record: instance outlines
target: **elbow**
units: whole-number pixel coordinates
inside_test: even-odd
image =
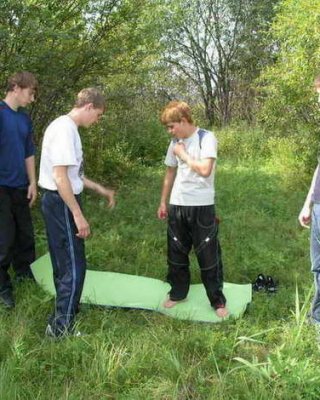
[[[211,162],[201,162],[201,164],[198,164],[195,169],[195,170],[201,177],[208,178],[211,174],[214,168],[214,164]]]
[[[206,169],[205,170],[199,171],[199,175],[205,178],[209,177],[211,174],[211,168],[210,170]]]
[[[53,176],[53,179],[57,187],[57,188],[61,187],[63,180],[61,177],[57,176]]]
[[[63,184],[64,178],[63,176],[54,172],[53,171],[53,175],[52,176],[55,183],[58,188]]]

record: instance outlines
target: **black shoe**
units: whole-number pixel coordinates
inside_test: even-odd
[[[266,283],[265,288],[268,293],[275,293],[277,290],[277,286],[274,281],[272,277],[271,276],[267,276],[266,281]]]
[[[34,282],[36,282],[36,281],[32,272],[31,269],[23,273],[16,274],[15,278],[15,282],[19,283],[24,281],[27,280]]]
[[[267,282],[265,276],[263,274],[259,274],[256,280],[252,285],[252,289],[255,291],[261,291],[266,289],[266,284]]]
[[[2,291],[0,291],[0,303],[4,306],[9,309],[11,309],[15,307],[15,303],[13,295],[12,290],[8,288]]]

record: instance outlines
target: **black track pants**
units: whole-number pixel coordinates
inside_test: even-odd
[[[11,263],[17,277],[23,277],[25,276],[32,277],[32,273],[29,265],[35,261],[35,250],[34,233],[29,204],[27,197],[27,189],[23,188],[16,188],[0,187],[0,291],[11,287],[10,277],[8,271]]]
[[[170,299],[176,301],[181,300],[187,297],[190,284],[189,255],[190,251],[193,246],[199,265],[201,273],[201,278],[211,305],[215,308],[219,305],[227,303],[222,291],[223,285],[223,267],[221,257],[221,250],[218,238],[218,224],[215,218],[215,213],[214,206],[179,206],[171,205],[169,209],[168,224],[168,271],[167,280],[171,284]]]

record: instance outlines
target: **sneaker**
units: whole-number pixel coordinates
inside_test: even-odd
[[[257,277],[257,278],[253,284],[252,285],[252,289],[255,291],[261,291],[265,289],[266,289],[266,284],[267,282],[265,276],[263,274],[259,274]]]
[[[45,335],[48,337],[56,339],[60,338],[71,337],[81,337],[85,335],[80,332],[81,331],[75,331],[75,330],[71,332],[69,331],[62,332],[57,334],[58,333],[55,333],[50,324],[48,324],[45,331]]]
[[[55,338],[57,337],[53,331],[52,326],[49,324],[48,324],[45,331],[45,335],[49,337]]]
[[[274,281],[272,277],[271,276],[267,276],[266,281],[266,283],[265,288],[268,293],[275,293],[277,290],[277,286]]]
[[[15,303],[13,295],[12,290],[8,288],[2,291],[0,291],[0,303],[4,306],[9,309],[11,309],[15,307]]]

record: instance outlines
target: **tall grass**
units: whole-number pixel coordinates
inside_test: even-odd
[[[44,337],[46,318],[53,306],[53,300],[37,286],[27,282],[16,285],[17,308],[9,314],[0,308],[0,400],[24,399],[63,400],[91,399],[149,400],[296,399],[318,399],[320,395],[318,366],[320,357],[317,333],[313,326],[307,325],[307,315],[312,294],[312,278],[309,272],[308,233],[299,228],[297,218],[311,178],[299,163],[291,163],[292,147],[276,142],[283,150],[281,163],[271,162],[277,151],[264,147],[265,140],[261,141],[260,151],[256,141],[263,137],[263,132],[239,132],[219,134],[221,149],[217,172],[217,211],[221,218],[220,233],[224,259],[226,280],[238,283],[250,283],[260,271],[274,276],[279,285],[278,293],[271,295],[264,293],[254,294],[252,303],[242,318],[215,325],[176,320],[159,314],[141,310],[126,310],[83,306],[78,318],[79,328],[88,335],[78,338],[70,338],[60,341],[52,341]],[[163,167],[144,167],[134,164],[130,174],[124,176],[119,189],[117,207],[110,212],[98,197],[88,194],[84,196],[85,213],[91,223],[93,234],[86,244],[89,268],[141,275],[163,279],[166,272],[166,225],[155,216],[160,194]],[[47,251],[41,216],[36,210],[35,217],[38,255]],[[198,267],[192,256],[192,283],[200,282]],[[241,146],[246,142],[247,149]]]

